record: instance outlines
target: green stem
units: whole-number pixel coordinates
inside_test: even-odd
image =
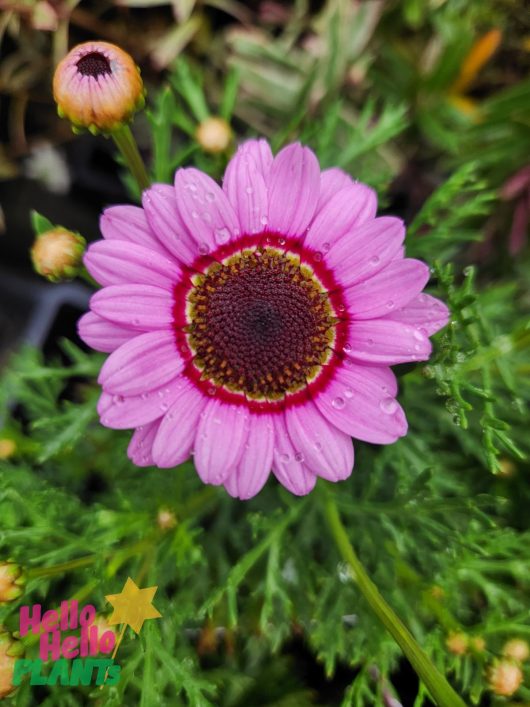
[[[150,187],[150,181],[146,169],[139,151],[134,137],[128,125],[124,125],[112,133],[113,138],[124,159],[126,164],[137,183],[141,192]]]
[[[402,650],[416,672],[427,688],[438,707],[466,707],[464,702],[457,694],[416,641],[410,632],[382,596],[376,586],[369,577],[350,542],[340,516],[333,496],[325,489],[324,514],[334,540],[341,555],[352,571],[353,579],[374,613],[380,620]]]

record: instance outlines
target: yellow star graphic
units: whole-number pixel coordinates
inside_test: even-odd
[[[142,627],[145,620],[148,619],[160,618],[161,614],[157,610],[152,603],[153,599],[158,587],[156,586],[140,589],[129,576],[120,594],[106,595],[106,600],[113,606],[114,610],[108,621],[108,625],[123,624],[129,625],[138,635]]]

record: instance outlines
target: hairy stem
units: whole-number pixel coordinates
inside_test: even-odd
[[[372,610],[380,620],[402,650],[414,669],[429,691],[433,699],[439,707],[465,707],[465,704],[438,670],[429,657],[420,646],[398,616],[388,604],[368,575],[357,555],[348,537],[340,516],[335,500],[331,493],[326,488],[323,505],[325,518],[340,554],[351,570],[354,581]]]

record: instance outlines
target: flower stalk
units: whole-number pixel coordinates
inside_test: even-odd
[[[432,698],[439,707],[465,707],[465,704],[432,662],[430,658],[420,646],[398,616],[388,604],[368,575],[357,555],[349,539],[341,519],[334,497],[329,491],[324,490],[323,506],[324,516],[336,545],[343,559],[350,567],[354,581],[372,610],[380,620],[402,650],[414,669],[429,691]]]
[[[115,143],[119,150],[127,166],[138,185],[141,193],[150,186],[150,181],[135,139],[129,126],[123,125],[111,133]]]

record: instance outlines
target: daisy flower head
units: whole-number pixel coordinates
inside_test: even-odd
[[[84,258],[89,273],[104,287],[91,297],[91,311],[79,321],[80,336],[93,348],[110,353],[98,377],[103,390],[98,406],[101,423],[114,429],[135,428],[127,453],[137,466],[175,467],[192,455],[202,482],[224,486],[231,496],[247,499],[260,492],[271,471],[288,490],[300,496],[311,491],[318,476],[334,482],[350,476],[354,459],[352,438],[387,445],[407,433],[407,421],[396,398],[397,382],[390,365],[427,359],[432,349],[428,337],[448,322],[447,306],[422,291],[430,276],[426,264],[403,256],[404,225],[397,217],[377,217],[375,192],[336,168],[321,171],[313,151],[297,143],[287,146],[274,157],[266,140],[251,140],[241,145],[227,167],[222,187],[196,168],[178,169],[173,186],[158,184],[143,192],[143,207],[115,206],[107,209],[100,220],[104,240],[92,244]]]
[[[115,45],[110,43],[99,41],[92,41],[75,46],[60,62],[55,72],[53,82],[53,92],[60,116],[68,119],[75,128],[86,128],[95,133],[99,132],[110,133],[129,121],[133,114],[144,106],[144,89],[139,70],[131,56]]]

